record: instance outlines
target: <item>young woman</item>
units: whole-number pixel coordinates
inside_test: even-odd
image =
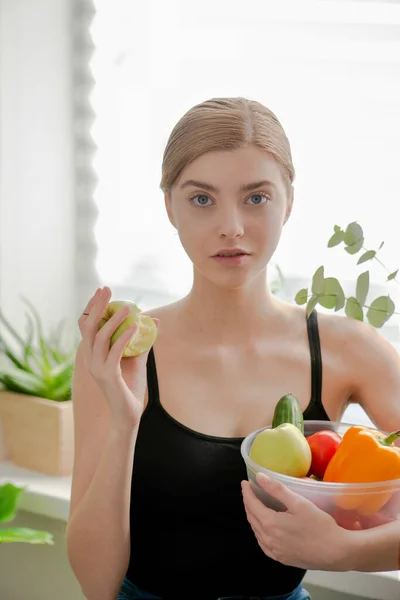
[[[240,485],[247,475],[240,451],[241,440],[253,430],[270,424],[277,400],[290,390],[299,398],[306,419],[339,420],[349,401],[360,402],[377,426],[387,431],[390,421],[400,424],[399,365],[392,347],[370,326],[335,315],[306,316],[303,308],[277,300],[268,290],[266,272],[292,208],[294,172],[289,142],[276,116],[261,104],[241,98],[212,99],[190,109],[173,129],[163,157],[161,186],[168,216],[193,264],[193,284],[189,295],[176,302],[148,312],[159,322],[158,339],[149,354],[133,359],[121,359],[122,351],[134,329],[128,330],[110,350],[110,336],[128,314],[122,309],[97,334],[97,326],[112,295],[108,286],[96,292],[79,320],[83,340],[77,352],[73,384],[75,431],[75,460],[67,541],[70,562],[87,600],[154,598],[181,600],[215,600],[223,598],[275,598],[295,600],[310,598],[302,586],[306,565],[289,566],[267,555],[247,518]],[[329,552],[325,554],[325,568],[338,568]]]

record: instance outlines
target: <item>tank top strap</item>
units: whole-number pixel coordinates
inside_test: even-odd
[[[310,406],[319,405],[322,409],[322,360],[320,340],[318,324],[318,315],[316,310],[314,309],[307,319],[307,328],[310,352],[311,364],[311,399]]]
[[[153,405],[160,405],[159,392],[159,387],[157,373],[156,365],[153,347],[149,351],[147,362],[147,376],[148,398],[148,403],[147,408]]]

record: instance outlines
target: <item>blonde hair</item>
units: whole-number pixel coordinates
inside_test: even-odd
[[[281,124],[273,112],[260,103],[249,99],[239,97],[237,98],[214,98],[196,105],[186,112],[172,130],[164,152],[162,164],[162,177],[160,186],[164,193],[169,193],[173,185],[177,180],[185,167],[206,152],[238,149],[251,145],[261,148],[273,156],[283,168],[283,175],[289,184],[293,183],[295,174],[289,141]]]

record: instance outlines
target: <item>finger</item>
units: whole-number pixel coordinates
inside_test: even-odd
[[[258,543],[260,547],[264,553],[265,554],[274,560],[277,560],[276,556],[273,549],[269,543],[264,541],[264,540],[257,539]]]
[[[111,297],[111,290],[106,285],[100,293],[89,313],[82,327],[83,331],[82,338],[83,342],[84,354],[87,365],[91,363],[93,347],[96,335],[97,335],[99,323],[105,312],[109,301]]]
[[[97,300],[103,288],[98,288],[91,298],[90,299],[84,309],[78,321],[79,326],[82,333],[81,325],[85,322],[87,317]]]
[[[112,346],[108,354],[107,363],[107,370],[114,372],[120,372],[120,363],[122,359],[123,352],[126,346],[137,330],[139,324],[135,323],[125,331]]]
[[[259,472],[256,476],[256,480],[262,489],[279,501],[286,507],[289,512],[293,514],[307,505],[311,504],[311,502],[302,496],[294,492],[279,481]]]
[[[110,343],[110,339],[116,330],[130,313],[130,306],[125,306],[114,314],[96,334],[93,346],[93,363],[100,367],[105,363],[108,357],[111,345]]]
[[[267,507],[258,499],[251,487],[250,483],[247,481],[242,481],[242,485],[243,499],[245,505],[246,511],[250,514],[251,518],[255,520],[258,524],[261,529],[264,526],[267,519],[272,524],[274,517],[275,519],[276,514],[274,510]]]

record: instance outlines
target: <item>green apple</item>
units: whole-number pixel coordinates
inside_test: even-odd
[[[303,433],[295,426],[289,423],[285,423],[270,429],[265,429],[258,433],[253,442],[250,452],[250,457],[254,462],[263,467],[272,471],[295,477],[305,477],[309,471],[312,459],[311,449]]]
[[[126,306],[130,306],[130,312],[121,324],[117,328],[111,337],[111,347],[125,331],[135,323],[139,325],[137,330],[126,346],[123,353],[123,357],[132,357],[137,356],[146,352],[151,348],[155,341],[157,336],[157,328],[155,323],[151,317],[144,315],[135,303],[127,301],[111,301],[108,305],[106,310],[99,324],[98,329],[100,330],[110,318],[120,310]]]

